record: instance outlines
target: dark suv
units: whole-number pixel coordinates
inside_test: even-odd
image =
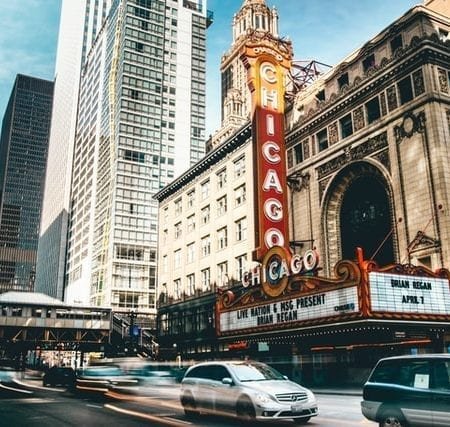
[[[421,355],[392,357],[382,359],[377,363],[363,389],[363,400],[361,406],[363,415],[370,420],[378,422],[381,427],[424,426],[429,427],[450,426],[450,354]]]
[[[70,367],[61,367],[53,366],[44,374],[43,379],[43,387],[48,385],[53,386],[60,385],[68,387],[73,387],[75,383],[76,377],[75,371]]]

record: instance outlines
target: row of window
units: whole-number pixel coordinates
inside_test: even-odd
[[[378,95],[326,127],[322,129],[314,135],[305,139],[288,151],[288,168],[307,159],[317,152],[321,152],[337,142],[350,136],[355,132],[374,122],[400,106],[405,104],[424,92],[424,82],[422,70],[420,69],[399,81],[394,85],[389,87]]]
[[[241,177],[245,174],[245,156],[240,156],[234,163],[234,178],[237,179]],[[245,184],[238,187],[234,190],[235,194],[235,207],[246,201],[246,189]],[[211,193],[211,182],[209,178],[200,184],[200,200],[202,201],[207,199]],[[216,174],[216,190],[224,189],[227,182],[227,170],[225,168]],[[194,207],[196,199],[196,190],[194,189],[186,193],[187,201],[187,208],[189,209]],[[217,200],[218,214],[221,215],[226,212],[227,204],[226,195]],[[182,212],[182,203],[183,199],[180,197],[174,201],[174,211],[175,215],[180,215]],[[206,222],[202,219],[202,223],[205,223],[209,222],[209,205],[201,210],[207,214],[208,218]],[[164,210],[164,222],[167,223],[168,219],[168,206]]]
[[[196,283],[195,273],[193,273],[186,275],[184,283],[181,278],[175,279],[173,283],[173,297],[176,299],[181,299],[184,293],[188,296],[195,295],[197,289],[204,291],[211,290],[211,272],[210,268],[206,268],[200,271],[200,283]],[[234,273],[233,280],[242,281],[242,278],[247,269],[247,255],[245,254],[234,258]],[[217,265],[217,278],[216,285],[220,287],[229,285],[231,279],[228,274],[228,262],[223,262],[218,264]],[[167,285],[163,283],[161,287],[162,293],[167,294]]]
[[[235,242],[237,243],[245,241],[247,239],[248,231],[247,218],[244,217],[234,222]],[[228,232],[228,227],[226,226],[216,230],[216,250],[218,251],[227,248],[229,243]],[[211,235],[207,234],[200,238],[200,258],[208,257],[211,253]],[[196,259],[196,242],[191,242],[186,247],[186,263],[193,263]],[[179,268],[183,266],[182,257],[182,250],[179,249],[174,252],[174,268]],[[167,265],[168,255],[163,255],[163,272],[168,273],[168,263]],[[167,241],[168,238],[166,234],[168,230],[164,230],[163,235],[163,243]]]
[[[243,184],[238,187],[234,189],[234,207],[237,207],[241,205],[246,202],[246,184]],[[226,194],[216,200],[216,212],[217,216],[221,216],[225,214],[228,209],[227,196]],[[202,225],[207,224],[210,218],[210,204],[201,209],[201,221]],[[188,209],[194,208],[195,202],[195,191],[192,191],[187,194],[188,198],[187,201],[187,205]],[[182,199],[180,198],[174,202],[174,212],[176,216],[181,215],[182,211]],[[164,219],[166,224],[168,219],[168,211],[164,211],[165,216]],[[188,223],[190,218],[194,218],[194,214],[188,217]],[[205,198],[207,197],[205,194]]]

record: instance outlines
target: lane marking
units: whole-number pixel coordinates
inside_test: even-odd
[[[7,386],[1,383],[0,384],[0,388],[2,388],[11,391],[18,392],[26,394],[33,394],[33,392],[31,391],[19,389]]]
[[[63,392],[67,390],[65,389],[60,389],[48,387],[45,387],[29,383],[30,382],[23,382],[17,379],[12,380],[17,384],[25,387],[43,390],[47,390],[52,391]]]
[[[176,420],[172,418],[160,418],[160,417],[135,411],[119,408],[113,405],[109,404],[105,404],[104,407],[111,410],[121,413],[134,416],[158,423],[176,427],[182,424],[191,425],[192,423],[182,420]]]
[[[103,407],[102,405],[90,404],[86,404],[87,407],[98,408],[103,408]]]

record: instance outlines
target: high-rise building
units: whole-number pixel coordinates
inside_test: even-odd
[[[70,204],[70,191],[72,164],[73,143],[75,134],[79,85],[81,67],[105,19],[111,0],[63,0],[62,4],[55,75],[55,85],[48,157],[37,261],[36,282],[36,290],[62,300],[64,293],[64,276],[67,236],[68,213]]]
[[[34,287],[36,266],[36,261],[43,188],[48,145],[54,82],[18,74],[16,78],[3,120],[0,144],[0,292],[10,290],[32,291]]]
[[[205,31],[210,22],[205,1],[119,0],[113,2],[103,26],[86,58],[81,75],[77,122],[74,144],[67,248],[65,300],[72,303],[80,302],[112,307],[116,310],[136,310],[150,313],[155,309],[156,289],[156,268],[158,207],[153,195],[204,155],[205,107]]]

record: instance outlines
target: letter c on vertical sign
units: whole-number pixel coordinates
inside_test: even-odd
[[[261,64],[260,71],[261,77],[267,82],[270,84],[274,84],[277,83],[276,69],[274,65],[272,63],[268,62],[264,62]]]
[[[272,141],[267,141],[269,142],[264,143],[262,148],[264,157],[267,161],[273,164],[277,164],[281,161],[281,157],[278,153],[280,152],[280,148],[278,144]]]

